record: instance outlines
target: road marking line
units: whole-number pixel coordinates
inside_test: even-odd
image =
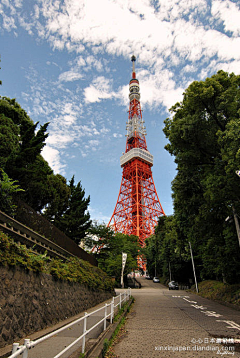
[[[190,305],[193,307],[197,309],[203,309],[201,310],[207,309],[207,307],[196,305]]]
[[[210,317],[219,317],[223,315],[220,314],[215,313],[217,312],[212,311],[200,311]]]
[[[196,301],[191,301],[185,298],[183,298],[184,300],[190,303],[198,304],[197,303]]]
[[[227,326],[227,328],[231,328],[240,330],[240,325],[236,323],[233,321],[221,320],[217,320],[217,322],[224,322],[228,324],[230,326]]]

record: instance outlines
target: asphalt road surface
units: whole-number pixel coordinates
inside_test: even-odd
[[[135,298],[135,302],[131,311],[128,316],[125,327],[125,331],[120,340],[114,347],[114,351],[119,358],[130,358],[181,357],[192,358],[240,357],[240,312],[217,303],[203,298],[197,295],[180,290],[169,290],[160,284],[143,278],[139,281],[143,284],[141,289],[132,290],[132,294]]]

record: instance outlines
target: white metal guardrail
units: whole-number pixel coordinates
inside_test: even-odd
[[[52,358],[58,358],[60,357],[82,339],[82,353],[85,353],[86,335],[99,325],[103,323],[103,329],[106,330],[107,326],[107,319],[110,318],[110,322],[112,325],[115,311],[116,307],[117,308],[121,309],[123,303],[127,302],[130,298],[131,294],[131,288],[128,288],[127,290],[115,297],[113,297],[111,302],[96,310],[90,313],[85,312],[83,317],[80,318],[61,328],[34,341],[32,341],[29,339],[25,339],[23,345],[19,345],[19,343],[13,343],[12,354],[7,358],[14,358],[19,356],[23,353],[22,358],[28,358],[28,354],[30,349],[34,349],[35,346],[54,336],[63,331],[68,329],[77,323],[83,320],[83,332],[81,336],[80,336],[63,350]],[[91,327],[87,329],[87,318],[104,309],[104,317]],[[110,308],[110,313],[107,313],[109,306]]]

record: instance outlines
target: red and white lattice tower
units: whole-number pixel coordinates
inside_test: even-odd
[[[151,168],[153,165],[153,155],[148,151],[145,137],[146,131],[142,117],[142,112],[140,102],[139,82],[136,78],[135,67],[136,58],[133,55],[131,59],[133,65],[132,78],[129,84],[129,97],[130,101],[129,110],[129,115],[127,123],[127,136],[125,153],[121,156],[120,161],[121,167],[123,168],[121,185],[116,205],[112,216],[108,225],[112,227],[116,232],[120,232],[129,235],[138,235],[141,246],[144,246],[144,242],[147,237],[154,233],[154,228],[157,224],[160,216],[165,214],[159,200],[153,180]]]

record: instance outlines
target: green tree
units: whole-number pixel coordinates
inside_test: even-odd
[[[166,281],[170,280],[170,278],[182,282],[188,282],[189,276],[188,269],[190,258],[189,248],[185,246],[185,242],[182,242],[177,231],[177,227],[174,216],[166,216],[164,217],[160,217],[158,224],[155,229],[155,234],[145,240],[146,245],[143,251],[147,261],[147,269],[151,276],[160,276]]]
[[[142,254],[142,249],[139,243],[138,237],[133,235],[127,235],[120,233],[116,233],[109,227],[103,224],[99,224],[96,222],[94,222],[89,229],[87,238],[85,239],[85,243],[87,247],[93,250],[95,256],[98,261],[99,267],[109,275],[114,277],[118,286],[121,280],[122,260],[122,252],[127,253],[127,259],[125,268],[124,273],[124,277],[133,270],[138,269],[138,256]]]
[[[2,85],[2,81],[0,79],[0,85]],[[1,61],[1,56],[0,58],[0,63]],[[1,70],[1,66],[0,68]]]
[[[79,181],[76,186],[74,183],[74,175],[69,183],[70,195],[66,209],[61,216],[54,220],[55,225],[61,230],[69,237],[73,240],[79,245],[84,239],[91,224],[90,214],[87,210],[90,203],[90,195],[85,199],[85,191],[82,187]]]
[[[87,230],[91,224],[90,215],[87,210],[90,202],[90,196],[85,199],[85,192],[80,182],[75,186],[73,177],[68,185],[65,178],[58,174],[55,175],[49,165],[42,157],[41,153],[48,135],[47,130],[48,122],[38,128],[38,122],[34,124],[32,120],[16,101],[15,99],[10,99],[6,97],[0,97],[0,166],[14,182],[17,180],[20,186],[23,190],[20,198],[37,211],[44,214],[47,218],[55,224],[71,238],[79,244],[85,236]]]
[[[121,281],[122,263],[122,254],[123,252],[127,254],[127,259],[124,271],[124,276],[125,276],[132,271],[138,269],[138,263],[137,259],[141,249],[138,241],[138,237],[131,235],[130,236],[120,233],[116,233],[111,241],[108,242],[105,247],[102,248],[98,257],[97,258],[100,268],[105,271],[108,275],[114,277],[118,285],[119,285]]]
[[[183,101],[174,105],[171,109],[173,116],[165,120],[164,132],[169,141],[166,147],[170,154],[175,156],[178,172],[172,184],[174,205],[174,214],[178,229],[178,235],[184,239],[186,243],[190,240],[193,244],[193,249],[196,254],[197,270],[202,278],[224,278],[228,281],[240,279],[238,263],[230,271],[226,264],[232,254],[232,262],[239,262],[239,249],[236,234],[233,227],[226,227],[225,219],[232,210],[233,204],[240,213],[240,183],[235,172],[240,167],[239,148],[240,142],[239,129],[240,105],[240,76],[221,71],[206,80],[192,83],[184,93]]]
[[[38,187],[39,190],[39,183],[45,182],[46,186],[47,177],[52,171],[51,169],[41,156],[41,151],[45,144],[45,141],[48,135],[46,132],[48,123],[42,126],[37,131],[38,123],[34,124],[33,122],[27,114],[16,101],[15,99],[10,99],[6,97],[0,97],[0,139],[3,138],[0,142],[0,164],[2,168],[13,180],[17,180],[19,184],[24,190],[21,197],[36,210],[41,210],[49,199],[45,198],[42,200],[43,204],[38,200],[35,201]]]
[[[95,255],[97,255],[100,253],[101,249],[104,245],[112,240],[114,236],[114,231],[109,227],[104,224],[100,224],[99,225],[97,221],[93,221],[95,222],[92,222],[88,230],[87,229],[87,234],[83,241],[84,247],[86,250],[90,251],[94,251]]]
[[[66,178],[59,174],[54,175],[52,172],[48,176],[47,181],[49,190],[49,201],[46,207],[44,212],[44,216],[50,221],[54,222],[58,222],[61,218],[61,217],[65,212],[67,210],[71,194],[71,190],[67,183]]]
[[[13,199],[13,194],[17,193],[18,192],[23,191],[19,186],[16,181],[13,180],[9,178],[7,174],[1,169],[0,170],[0,210],[10,215],[14,215],[14,214],[16,207],[14,204]]]
[[[7,117],[2,113],[0,113],[0,164],[0,168],[5,168],[5,166],[11,155],[12,155],[16,154],[19,149],[19,128],[11,119]]]

